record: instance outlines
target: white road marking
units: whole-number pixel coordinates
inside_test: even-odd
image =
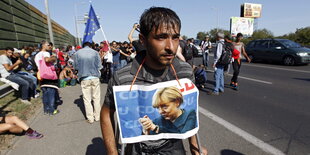
[[[261,65],[257,65],[247,64],[243,63],[242,65],[254,67],[262,68],[266,68],[280,70],[288,71],[297,72],[306,73],[310,73],[310,71],[301,70],[291,69],[276,67],[266,66],[262,65],[261,67]]]
[[[283,152],[259,139],[243,130],[232,124],[219,117],[205,109],[201,107],[199,107],[200,109],[199,108],[200,113],[218,123],[234,133],[240,136],[246,140],[259,148],[264,151],[271,154],[276,155],[285,155]]]
[[[240,76],[237,77],[240,78],[253,81],[267,84],[272,84],[272,82],[265,81],[252,78],[251,78]],[[234,75],[228,74],[229,76],[233,76]]]
[[[265,81],[257,79],[251,78],[240,76],[237,77],[240,78],[248,80],[262,83],[267,84],[272,84],[272,82]],[[212,70],[207,70],[207,72],[213,72],[214,74],[214,71]],[[226,75],[232,76],[232,74],[228,74]]]

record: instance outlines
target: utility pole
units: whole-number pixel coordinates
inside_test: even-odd
[[[55,44],[53,36],[53,34],[51,22],[49,10],[48,4],[48,0],[45,0],[45,4],[46,12],[47,20],[49,33],[50,41],[54,44]]]

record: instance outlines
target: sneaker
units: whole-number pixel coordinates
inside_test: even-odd
[[[20,101],[25,104],[27,105],[31,105],[32,103],[30,101],[21,99]]]
[[[219,92],[208,92],[208,95],[212,95],[217,96],[219,95]]]
[[[49,115],[55,115],[60,113],[60,111],[59,110],[55,110]]]
[[[238,86],[236,84],[233,88],[233,90],[239,91],[238,90]]]
[[[31,139],[39,139],[43,137],[44,136],[36,131],[31,132],[33,133],[28,133],[24,134],[26,135]]]
[[[95,122],[92,120],[87,120],[87,122],[91,124]]]
[[[95,119],[96,122],[100,121],[99,117],[98,119]]]
[[[35,98],[36,98],[40,97],[40,93],[36,93],[34,97]]]

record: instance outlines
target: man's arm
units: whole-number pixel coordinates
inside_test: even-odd
[[[114,132],[112,124],[113,121],[112,121],[114,113],[114,110],[110,110],[110,108],[104,105],[103,105],[101,110],[100,121],[101,129],[105,146],[107,150],[107,154],[110,155],[116,155],[118,154],[116,144]]]
[[[132,37],[133,34],[135,30],[138,26],[138,24],[134,24],[134,25],[130,32],[128,36],[128,39],[130,42],[131,43],[134,41]]]
[[[246,58],[249,63],[251,62],[251,60],[248,56],[245,50],[244,45],[242,45],[241,52],[242,50],[242,55]]]
[[[193,136],[188,138],[189,143],[190,147],[191,154],[194,155],[200,155],[200,153],[198,147],[196,136],[195,135]],[[200,147],[202,155],[207,155],[208,153],[206,148],[201,146]]]
[[[217,49],[214,56],[214,62],[213,67],[217,66],[216,65],[216,64],[221,56],[222,52],[223,44],[220,42],[218,42],[217,47]]]
[[[8,71],[11,71],[12,70],[17,66],[23,62],[19,59],[12,65],[7,64],[3,64],[4,68]]]
[[[53,63],[56,62],[57,59],[56,56],[51,55],[53,56],[49,57],[44,57],[44,61],[47,62]]]

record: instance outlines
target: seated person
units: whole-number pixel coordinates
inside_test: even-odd
[[[39,97],[39,93],[36,91],[37,85],[37,79],[34,75],[34,71],[32,70],[33,68],[33,64],[35,64],[34,60],[30,58],[30,54],[27,52],[26,51],[24,55],[21,55],[21,50],[14,49],[13,56],[12,54],[11,58],[10,58],[13,64],[18,60],[21,60],[22,62],[23,63],[19,65],[11,71],[17,74],[26,76],[32,79],[35,86],[33,87],[35,88],[33,93],[35,94],[35,98]],[[27,71],[22,71],[22,70],[26,70]]]
[[[180,106],[183,102],[183,96],[181,92],[178,88],[173,86],[160,89],[156,92],[153,98],[154,99],[153,103],[153,107],[158,109],[161,116],[153,121],[146,115],[142,118],[140,118],[140,122],[143,127],[143,132],[147,135],[151,134],[166,133],[184,133],[195,128],[197,123],[196,114],[195,109],[180,109]]]
[[[73,86],[77,83],[76,82],[77,77],[69,67],[65,67],[60,73],[59,75],[60,87],[65,87],[67,83],[68,84],[69,84]]]
[[[29,138],[34,139],[39,139],[43,137],[43,135],[32,129],[26,124],[16,116],[0,116],[0,133],[11,132],[9,133],[19,134],[23,134],[28,136]]]
[[[21,90],[21,102],[25,103],[26,104],[31,104],[31,102],[29,102],[30,98],[30,97],[34,97],[34,89],[36,89],[35,85],[34,80],[29,77],[25,75],[19,74],[12,72],[14,68],[18,67],[21,63],[22,65],[22,61],[19,59],[13,64],[11,60],[10,59],[12,56],[14,49],[9,47],[5,49],[5,53],[4,54],[0,56],[0,71],[1,77],[5,78],[10,81],[17,83],[19,86],[19,90]]]
[[[207,74],[204,68],[205,68],[204,65],[200,64],[202,65],[197,66],[193,66],[194,70],[195,79],[195,83],[198,88],[204,88],[207,81]]]

